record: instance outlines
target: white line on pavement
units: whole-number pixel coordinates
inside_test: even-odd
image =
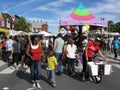
[[[14,72],[15,71],[15,67],[13,66],[9,66],[11,67],[8,67],[2,71],[1,70],[0,74],[10,74]]]

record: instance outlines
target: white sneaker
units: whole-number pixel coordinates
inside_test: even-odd
[[[96,76],[97,80],[100,81],[100,77]]]
[[[90,75],[89,79],[92,83],[93,81],[93,80],[91,76]]]
[[[41,89],[42,89],[42,88],[39,83],[37,83],[37,87]]]
[[[34,81],[33,86],[34,87],[36,87],[36,83]]]

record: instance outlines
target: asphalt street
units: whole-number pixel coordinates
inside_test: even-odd
[[[42,87],[43,90],[120,90],[120,83],[119,85],[120,77],[120,55],[117,60],[115,60],[113,59],[113,55],[110,55],[105,53],[105,55],[109,61],[113,68],[113,73],[107,76],[103,76],[102,82],[98,84],[93,83],[89,81],[83,82],[81,79],[81,71],[82,67],[81,63],[78,67],[77,65],[76,69],[77,73],[76,74],[74,77],[72,77],[68,75],[66,70],[64,70],[64,72],[61,76],[57,76],[57,84],[56,88],[54,88],[48,83],[47,78],[47,73],[45,69],[42,69],[41,74],[41,79],[40,83]],[[12,66],[8,67],[7,63],[4,63],[1,59],[0,61],[0,90],[40,90],[38,89],[32,89],[32,84],[30,80],[30,73],[29,68],[25,69],[25,68],[20,67],[18,71],[15,70],[14,66]]]

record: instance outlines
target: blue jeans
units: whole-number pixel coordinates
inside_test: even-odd
[[[3,61],[7,61],[8,57],[7,59],[7,53],[5,48],[2,48],[2,57]]]
[[[69,74],[75,73],[74,60],[76,59],[72,59],[67,57],[68,68]]]
[[[40,80],[41,68],[41,60],[37,60],[39,61],[33,61],[33,62],[30,68],[31,73],[31,77],[32,81],[36,81],[35,80],[39,81]]]
[[[62,53],[55,53],[55,56],[58,62],[58,72],[62,72],[62,61],[61,56],[62,58]]]
[[[114,49],[114,58],[117,58],[118,54],[118,49]]]
[[[47,70],[48,81],[49,79],[50,81],[50,83],[55,85],[56,84],[56,80],[55,71],[53,70]]]

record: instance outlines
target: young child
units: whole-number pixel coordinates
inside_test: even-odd
[[[56,88],[56,78],[55,71],[57,71],[57,59],[55,58],[53,50],[50,50],[49,52],[49,56],[47,58],[47,73],[48,79],[54,88],[55,86]]]

